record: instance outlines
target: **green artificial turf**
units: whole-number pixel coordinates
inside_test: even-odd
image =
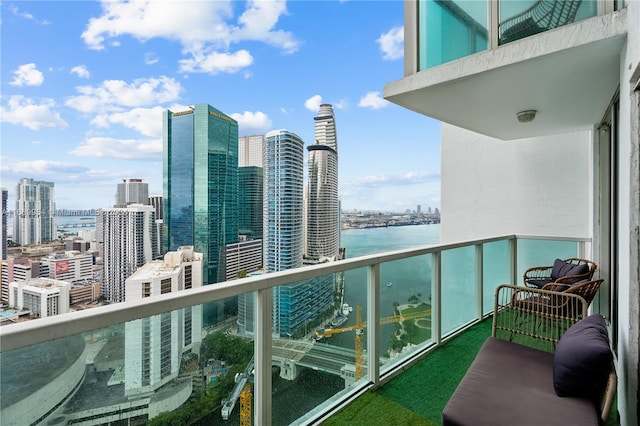
[[[473,360],[483,342],[491,334],[491,321],[483,321],[434,351],[403,374],[394,378],[377,390],[368,392],[341,411],[323,423],[323,425],[437,425],[441,424],[441,414],[444,407]]]
[[[471,364],[483,343],[491,334],[492,320],[488,319],[471,327],[460,335],[435,350],[402,374],[397,376],[375,391],[368,391],[341,411],[321,424],[330,426],[353,425],[382,426],[408,425],[423,426],[436,426],[441,424],[441,416],[443,409]],[[606,426],[619,425],[615,401]]]
[[[344,410],[328,419],[321,424],[324,426],[345,426],[362,425],[373,426],[378,425],[383,426],[436,426],[439,424],[431,421],[419,415],[388,399],[374,391],[368,391],[351,404]]]

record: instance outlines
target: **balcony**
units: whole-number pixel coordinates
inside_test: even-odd
[[[395,382],[410,382],[422,364],[441,348],[454,348],[459,334],[481,338],[489,333],[483,319],[492,311],[494,290],[500,283],[519,283],[526,267],[547,263],[555,258],[589,257],[591,239],[509,235],[488,239],[394,251],[233,281],[151,298],[139,302],[114,304],[101,308],[0,327],[2,407],[2,425],[53,424],[163,424],[170,419],[182,423],[204,416],[204,423],[222,423],[221,400],[228,399],[229,425],[238,424],[238,417],[260,425],[313,424],[327,419],[353,400],[363,404],[374,396],[366,391],[383,386],[380,391],[389,398]],[[348,321],[335,327],[333,337],[315,341],[315,331],[333,318],[333,309],[329,316],[314,318],[301,317],[290,338],[274,332],[273,290],[331,276],[336,276],[335,311],[344,300],[354,306]],[[244,337],[236,336],[238,321],[233,316],[202,327],[199,314],[211,303],[219,303],[240,295],[252,301],[247,318],[252,324]],[[450,363],[445,356],[443,364],[452,383],[458,380],[467,368]],[[438,413],[442,407],[435,400],[420,407]],[[398,313],[418,321],[399,326]],[[201,326],[201,336],[192,332]]]
[[[588,130],[600,119],[618,85],[620,54],[625,45],[627,9],[620,9],[617,1],[570,1],[463,1],[425,0],[418,2],[405,2],[405,78],[385,84],[384,96],[387,100],[419,113],[456,126],[504,140]],[[526,110],[538,110],[536,120],[524,125],[517,120],[517,113]],[[566,17],[562,7],[574,2],[578,7]],[[553,5],[564,20],[551,16]]]

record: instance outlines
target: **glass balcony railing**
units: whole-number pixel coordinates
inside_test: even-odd
[[[606,4],[611,3],[611,10],[617,10],[619,6],[617,1],[611,0],[602,1],[594,0],[491,0],[480,1],[461,0],[419,0],[417,4],[418,31],[418,70],[428,69],[479,52],[591,17],[598,15],[598,3]],[[601,10],[607,10],[604,5]]]
[[[583,19],[597,15],[597,0],[527,0],[523,1],[509,0],[500,0],[499,5],[499,44],[504,44],[546,31],[573,23]]]
[[[418,5],[418,29],[419,39],[418,46],[419,70],[426,69],[488,49],[488,1],[448,0],[419,0]]]
[[[1,425],[60,424],[86,425],[107,423],[116,424],[246,424],[277,425],[316,423],[369,387],[382,383],[459,331],[491,312],[494,288],[503,283],[521,283],[523,271],[529,266],[550,264],[555,258],[586,257],[588,239],[579,239],[507,236],[455,244],[428,246],[366,256],[202,287],[134,302],[118,304],[0,327]],[[238,316],[219,315],[210,325],[203,319],[209,306],[238,300]]]

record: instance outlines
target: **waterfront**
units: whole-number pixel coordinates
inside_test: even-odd
[[[276,376],[273,382],[273,426],[283,426],[289,424],[344,389],[344,381],[340,377],[318,371],[305,369],[295,381],[288,381]],[[440,225],[428,225],[342,230],[341,235],[341,245],[347,249],[347,258],[438,243],[440,230]],[[420,293],[425,301],[429,298],[431,288],[425,288],[425,275],[430,277],[431,269],[425,258],[417,258],[381,266],[381,283],[392,282],[391,286],[381,285],[381,317],[393,315],[393,302],[406,303],[409,297]],[[345,288],[344,301],[354,308],[343,328],[355,324],[355,306],[361,305],[363,309],[363,315],[366,315],[366,270],[356,270],[345,273]],[[239,424],[239,404],[237,404],[230,419],[223,423],[219,409],[201,422],[202,425],[219,424],[234,426]],[[352,330],[327,339],[324,343],[353,349],[355,335]],[[395,329],[393,324],[388,324],[381,327],[381,341],[384,346],[382,355],[386,355],[386,350]],[[366,343],[366,331],[363,339]]]

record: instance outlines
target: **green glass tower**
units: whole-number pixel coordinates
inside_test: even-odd
[[[225,244],[238,242],[238,125],[236,121],[208,104],[198,104],[185,111],[179,112],[165,111],[163,115],[163,146],[164,150],[163,175],[163,252],[176,250],[181,246],[193,245],[195,251],[203,253],[203,283],[209,284],[226,280],[223,260]]]

